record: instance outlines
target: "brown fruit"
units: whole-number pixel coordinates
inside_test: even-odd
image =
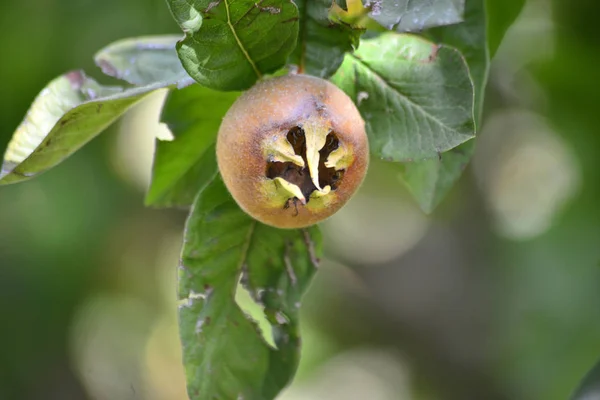
[[[321,221],[335,213],[347,202],[363,181],[368,165],[368,142],[362,118],[351,99],[337,87],[322,79],[304,75],[289,75],[261,81],[238,98],[224,117],[217,138],[217,160],[222,177],[229,191],[242,209],[260,222],[280,228],[295,228],[308,226]]]

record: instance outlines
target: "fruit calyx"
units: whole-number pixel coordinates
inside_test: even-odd
[[[305,205],[313,198],[321,198],[336,190],[343,179],[345,169],[351,164],[352,158],[347,149],[335,133],[326,119],[317,115],[313,115],[288,131],[284,131],[273,140],[267,142],[264,148],[267,164],[266,175],[275,185],[280,199],[284,201],[284,207],[289,207],[290,202],[299,203]]]

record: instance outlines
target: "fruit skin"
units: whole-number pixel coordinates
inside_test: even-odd
[[[226,186],[240,207],[248,214],[262,223],[280,228],[296,228],[310,226],[332,215],[346,203],[362,183],[368,166],[369,152],[364,122],[352,100],[341,90],[329,82],[319,78],[303,75],[289,75],[261,81],[239,97],[226,114],[219,130],[216,147],[219,170]],[[345,152],[343,177],[337,188],[317,198],[310,197],[305,205],[286,192],[282,194],[281,187],[266,175],[268,164],[275,156],[268,148],[278,140],[283,140],[290,129],[300,126],[308,126],[308,121],[323,132],[333,131],[339,140],[339,145]]]

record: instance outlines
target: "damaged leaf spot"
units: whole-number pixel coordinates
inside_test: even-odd
[[[116,78],[121,79],[121,75],[119,71],[108,61],[103,59],[98,59],[96,62],[98,66],[99,66],[103,73],[109,76],[118,77]]]
[[[220,4],[220,1],[215,1],[210,3],[209,3],[207,7],[204,12],[207,13],[208,13],[214,8]]]
[[[438,53],[441,47],[441,45],[437,45],[433,46],[431,54],[429,55],[428,62],[434,62],[437,58]]]
[[[259,1],[261,2],[255,3],[255,7],[259,9],[260,11],[267,12],[271,14],[278,14],[282,11],[281,10],[280,8],[271,6],[263,7],[261,5],[263,1],[263,0]]]

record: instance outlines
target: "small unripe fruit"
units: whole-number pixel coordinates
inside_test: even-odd
[[[351,197],[363,181],[368,165],[368,142],[363,121],[354,103],[344,92],[329,82],[319,78],[303,75],[289,75],[262,81],[240,96],[225,115],[217,136],[217,159],[220,171],[225,184],[235,200],[244,211],[259,221],[280,228],[295,228],[308,226],[321,221],[338,211]]]

